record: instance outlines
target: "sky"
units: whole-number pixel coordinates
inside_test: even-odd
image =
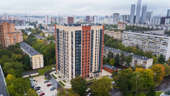
[[[115,12],[118,12],[122,14],[122,15],[131,13],[130,12],[130,8],[131,4],[136,4],[137,2],[137,0],[1,0],[0,7],[0,14],[5,14],[3,13],[12,14],[17,14],[36,15],[60,15],[74,16],[77,15],[110,15]],[[168,7],[170,10],[170,0],[142,0],[142,4],[148,6],[148,11],[153,11],[153,14],[156,15],[164,16],[166,14]]]

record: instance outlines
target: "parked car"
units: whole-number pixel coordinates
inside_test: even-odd
[[[45,81],[44,82],[44,83],[48,83],[50,81],[47,80]]]
[[[43,93],[42,90],[39,90],[35,92],[39,93],[37,94]]]
[[[40,89],[42,87],[38,86],[36,87]]]
[[[37,91],[38,90],[40,90],[40,87],[35,87],[34,89]]]
[[[40,96],[46,95],[45,94],[45,93],[40,93]]]
[[[50,91],[52,91],[56,89],[57,88],[54,87],[50,88]]]
[[[47,84],[48,87],[52,85],[51,84]]]

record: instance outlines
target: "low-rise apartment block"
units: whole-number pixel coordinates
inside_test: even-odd
[[[104,50],[104,56],[107,57],[109,53],[110,52],[114,54],[112,55],[116,56],[118,53],[120,57],[121,53],[122,54],[125,56],[132,56],[132,60],[130,64],[131,67],[134,67],[139,66],[147,69],[147,68],[151,67],[153,63],[153,59],[152,58],[148,58],[144,56],[135,55],[132,53],[127,52],[119,50],[120,49],[109,48],[111,47],[105,47]],[[124,65],[123,63],[122,65]]]
[[[120,31],[117,32],[113,31],[105,30],[104,34],[108,35],[108,36],[112,37],[117,40],[122,40],[122,32]]]
[[[44,62],[43,55],[38,52],[33,48],[31,46],[24,42],[22,42],[21,44],[20,42],[20,47],[23,51],[25,53],[30,57],[31,65],[32,69],[37,69],[45,67],[44,66]]]
[[[126,46],[137,46],[141,49],[146,52],[148,51],[153,52],[153,54],[157,55],[161,55],[161,54],[165,56],[166,60],[168,60],[170,56],[170,37],[169,37],[165,35],[156,34],[152,34],[140,32],[134,32],[124,31],[122,35],[122,44]]]
[[[148,58],[143,56],[135,55],[133,55],[132,58],[131,66],[133,67],[137,66],[146,68],[146,69],[151,67],[153,63],[153,59],[152,58]]]

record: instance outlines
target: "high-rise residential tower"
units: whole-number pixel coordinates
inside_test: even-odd
[[[150,24],[152,15],[152,13],[153,12],[150,11],[146,12],[146,22],[145,20],[146,24]]]
[[[104,27],[100,25],[57,25],[55,26],[56,30],[55,34],[56,44],[56,69],[57,73],[61,76],[61,78],[67,81],[69,81],[77,76],[81,76],[84,78],[91,78],[96,77],[100,75],[102,71],[103,61],[103,57],[104,37]]]
[[[136,24],[139,24],[140,22],[140,18],[141,14],[140,16],[141,12],[141,6],[142,0],[138,0],[137,4],[136,13],[136,22],[135,20]]]
[[[142,6],[142,10],[141,19],[141,23],[145,23],[146,21],[147,9],[147,5],[143,5],[145,6]]]
[[[113,13],[113,24],[117,24],[119,21],[120,17],[120,13]]]
[[[170,17],[170,9],[168,9],[167,13],[167,17]]]
[[[130,19],[130,23],[133,24],[134,23],[135,11],[135,4],[132,4],[131,6]]]

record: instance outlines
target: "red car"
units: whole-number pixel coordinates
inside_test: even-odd
[[[48,87],[52,85],[51,84],[47,84]]]
[[[41,93],[40,96],[46,95],[45,94],[45,93]]]

